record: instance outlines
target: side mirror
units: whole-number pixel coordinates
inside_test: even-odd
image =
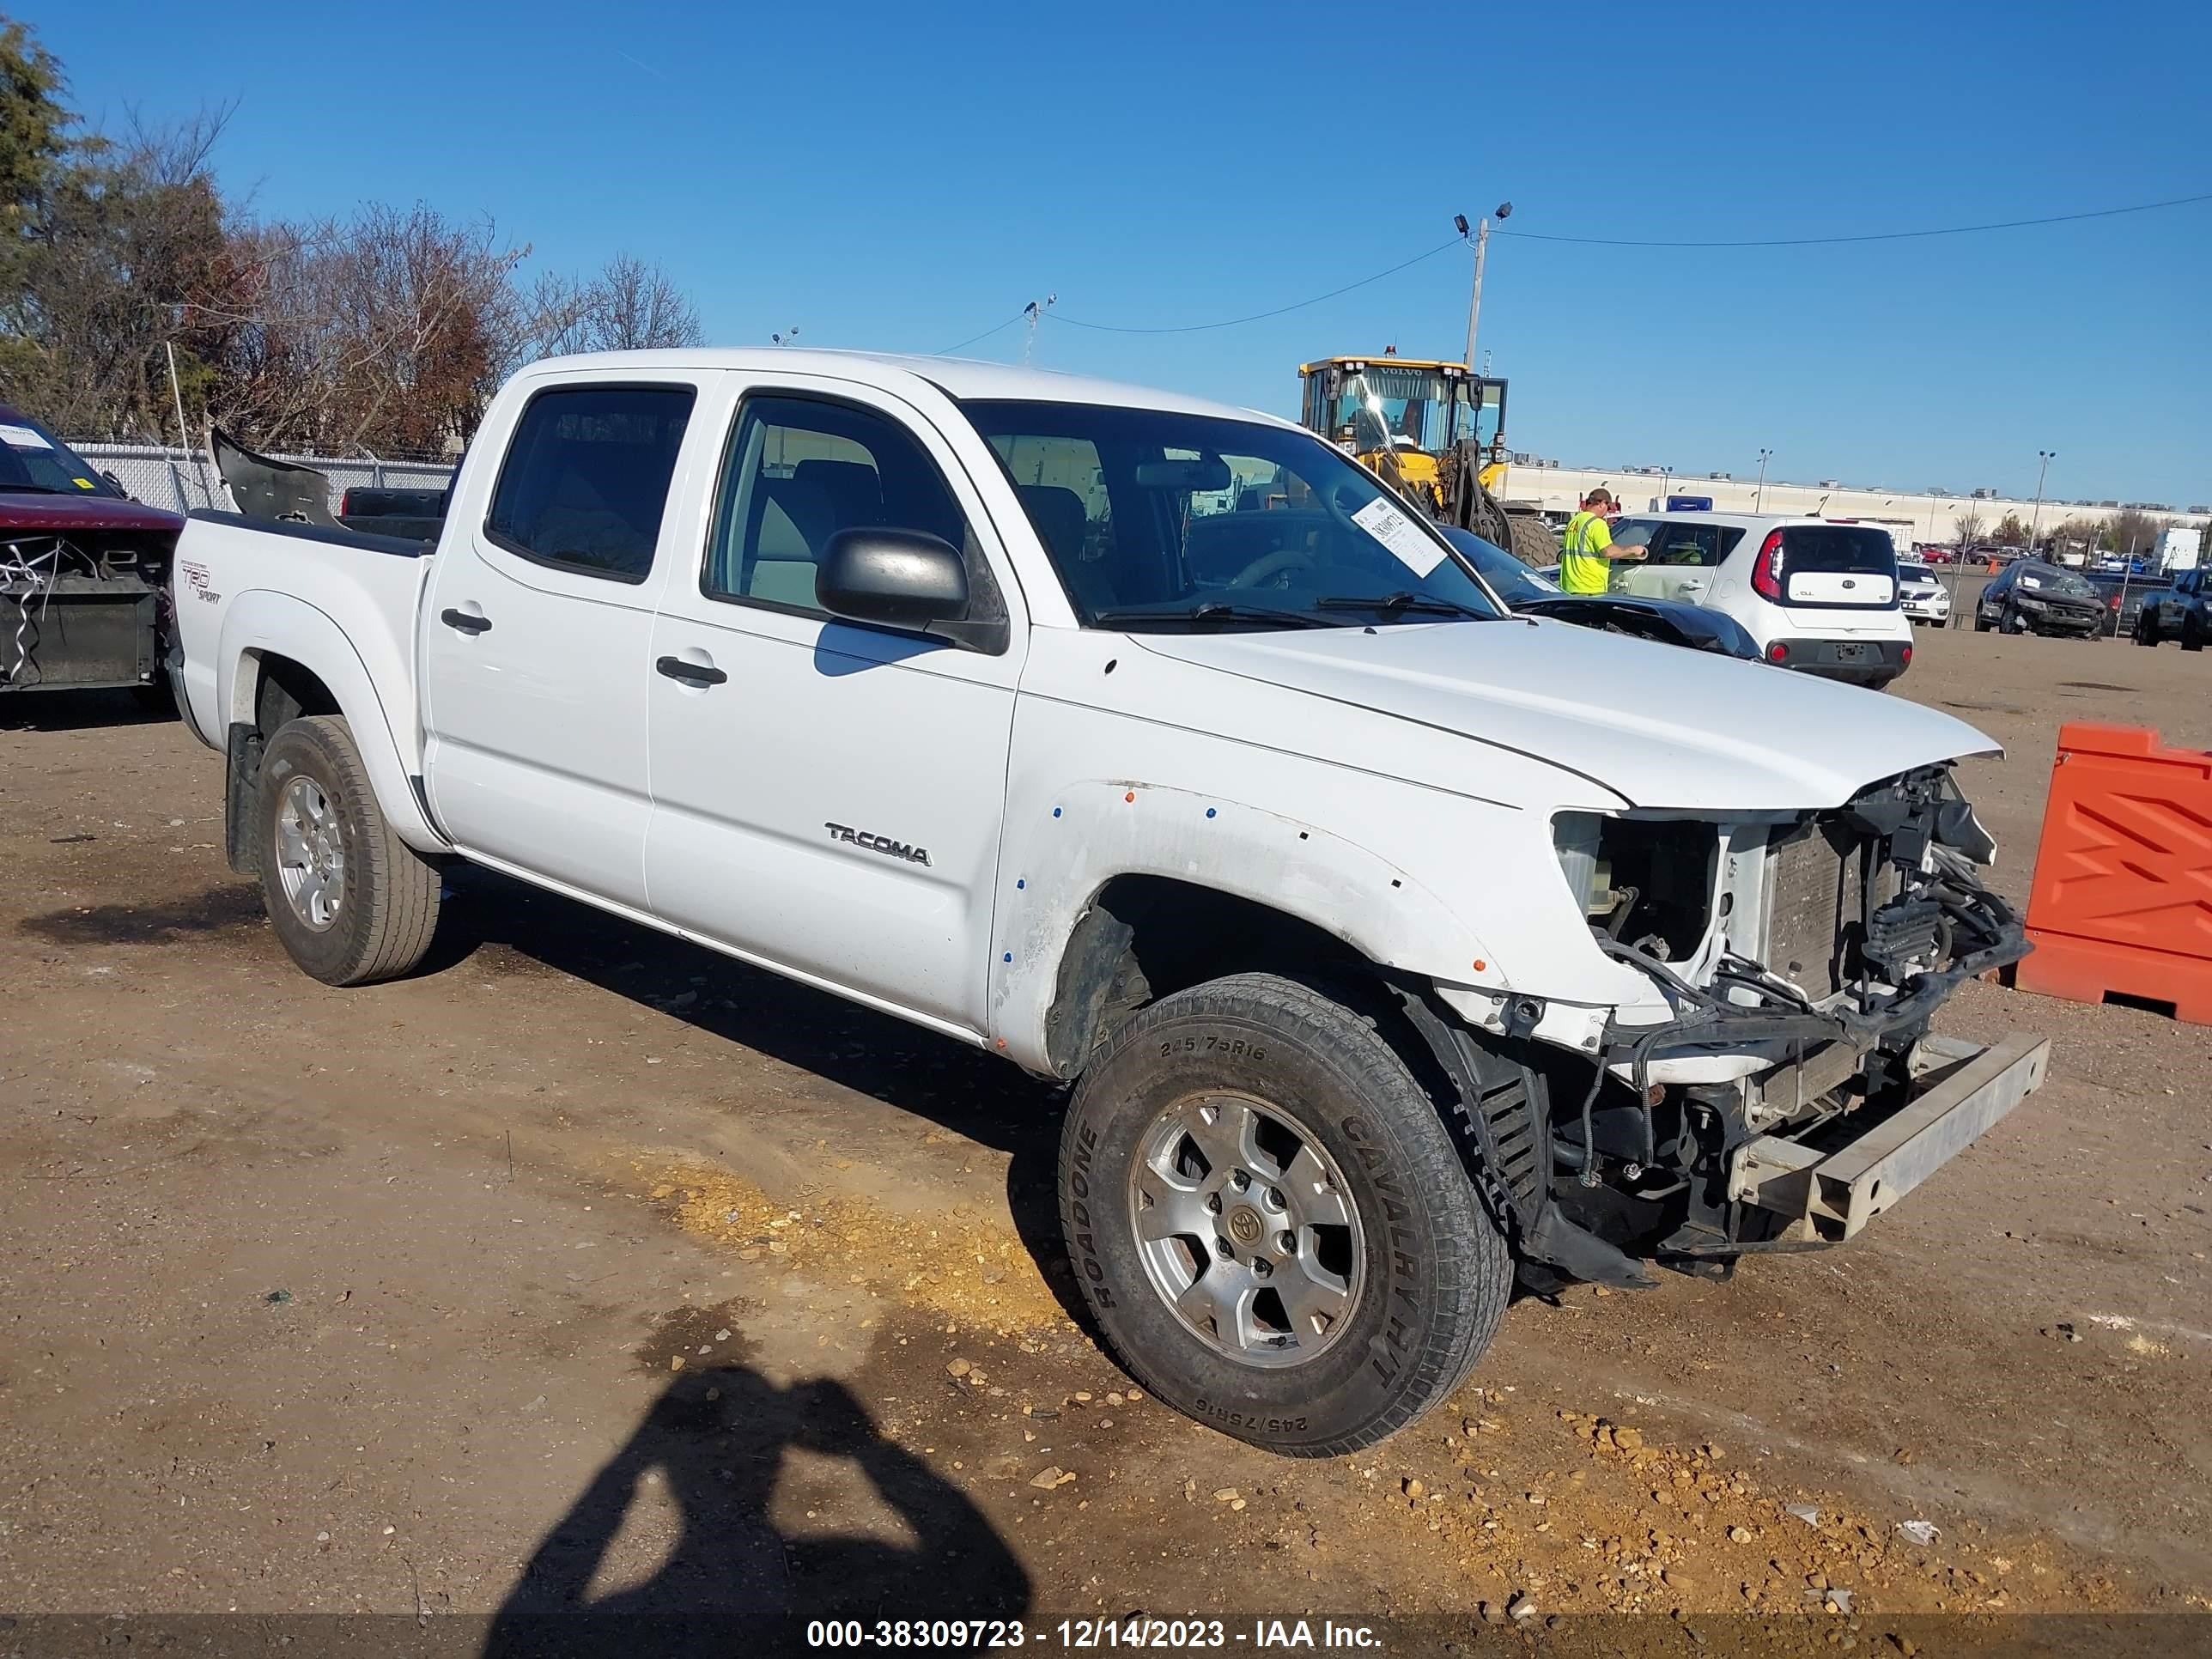
[[[831,538],[817,567],[816,593],[818,603],[834,616],[852,621],[916,630],[963,617],[969,603],[967,574],[960,553],[943,539],[915,532],[879,528],[855,528],[839,532]]]
[[[115,472],[112,470],[103,470],[100,475],[103,481],[125,499],[131,499],[127,489]]]

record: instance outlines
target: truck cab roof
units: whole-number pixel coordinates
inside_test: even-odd
[[[679,349],[570,356],[545,359],[521,372],[529,378],[561,376],[605,369],[714,368],[745,372],[810,373],[859,381],[890,391],[925,383],[953,399],[1075,404],[1145,409],[1296,427],[1279,416],[1158,389],[1049,370],[962,358],[834,349],[773,348]]]

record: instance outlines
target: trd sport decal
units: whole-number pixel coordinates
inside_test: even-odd
[[[853,844],[863,848],[923,866],[931,864],[927,849],[835,823],[825,823],[825,828],[833,840]]]

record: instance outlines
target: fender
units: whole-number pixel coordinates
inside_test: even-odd
[[[259,658],[264,652],[295,659],[318,676],[338,701],[369,774],[380,808],[401,839],[419,852],[434,854],[452,851],[450,844],[425,816],[410,780],[417,763],[412,761],[414,727],[411,708],[405,710],[408,742],[404,745],[373,675],[352,638],[331,617],[298,597],[269,590],[253,590],[235,595],[226,607],[216,660],[220,665],[216,707],[225,711],[222,730],[232,721],[253,720],[259,678]],[[384,665],[395,684],[410,684],[411,664],[402,659]]]
[[[1048,1018],[1076,924],[1109,880],[1123,875],[1157,875],[1205,886],[1257,902],[1323,928],[1376,963],[1464,985],[1480,976],[1486,990],[1510,986],[1482,944],[1437,894],[1388,860],[1324,830],[1273,812],[1164,785],[1098,781],[1054,791],[1053,810],[1042,823],[1006,826],[989,994],[991,1030],[1004,1052],[1032,1072],[1049,1073]]]

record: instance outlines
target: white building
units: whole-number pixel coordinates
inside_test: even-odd
[[[1767,477],[1762,489],[1756,477],[1663,473],[1656,469],[1572,467],[1516,459],[1510,465],[1500,498],[1511,502],[1534,502],[1557,517],[1572,514],[1589,490],[1603,485],[1632,513],[1660,510],[1670,496],[1709,497],[1713,511],[1764,512],[1863,520],[1887,526],[1899,543],[1955,544],[1961,520],[1970,514],[1979,520],[1978,538],[1985,541],[2008,514],[2017,514],[2023,526],[2039,522],[2035,501],[1996,495],[1936,495],[1923,491],[1860,488],[1831,481],[1808,484]],[[2184,526],[2202,526],[2212,522],[2212,508],[2193,503],[2185,511],[2154,503],[2103,501],[2093,505],[2045,497],[2039,508],[2039,526],[2045,531],[2069,519],[2109,520],[2130,505]]]

